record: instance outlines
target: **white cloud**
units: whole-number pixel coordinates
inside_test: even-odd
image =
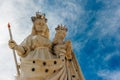
[[[107,61],[108,61],[113,57],[115,56],[119,56],[120,55],[119,51],[116,50],[116,51],[105,56],[104,60]]]
[[[102,77],[104,80],[120,80],[120,71],[112,71],[114,72],[110,71],[104,70],[106,71],[100,71],[98,72],[98,76]]]

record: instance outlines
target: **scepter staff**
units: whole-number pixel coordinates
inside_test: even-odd
[[[18,67],[17,60],[14,48],[13,51],[13,53],[15,64],[17,72],[17,75],[20,75],[19,68]],[[10,28],[10,26],[11,28],[10,23],[8,23],[8,27],[10,38],[10,40],[13,40],[12,33]]]

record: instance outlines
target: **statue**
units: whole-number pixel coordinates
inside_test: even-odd
[[[19,46],[14,40],[10,40],[9,43],[9,47],[12,49],[16,50],[18,55],[20,56],[20,63],[19,68],[20,74],[16,80],[84,80],[83,76],[79,67],[78,63],[72,50],[72,46],[71,41],[64,41],[64,39],[66,35],[67,29],[66,27],[62,25],[57,25],[59,26],[55,29],[56,31],[56,33],[53,41],[52,43],[49,39],[49,30],[47,24],[47,20],[45,17],[45,15],[38,12],[37,11],[36,16],[32,17],[31,17],[33,24],[32,31],[30,35],[26,38],[23,41]]]

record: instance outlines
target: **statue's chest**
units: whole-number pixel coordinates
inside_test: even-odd
[[[35,35],[37,36],[33,36],[32,38],[32,42],[31,40],[33,46],[36,47],[49,47],[51,44],[50,40],[46,39],[46,38],[39,36]]]

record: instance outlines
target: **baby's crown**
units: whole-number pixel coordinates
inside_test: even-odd
[[[68,28],[67,30],[66,26],[61,24],[62,25],[58,25],[55,29],[56,31],[59,30],[63,30],[67,32]]]

